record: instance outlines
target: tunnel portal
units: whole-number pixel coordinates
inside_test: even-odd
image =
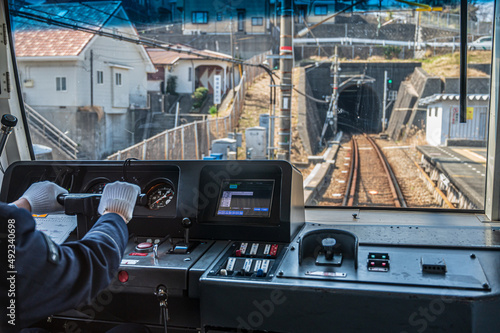
[[[339,110],[338,112],[339,130],[346,132],[357,132],[376,133],[380,132],[382,127],[381,125],[382,111],[379,99],[371,84],[365,84],[361,85],[353,84],[348,86],[340,92],[339,96],[338,105]]]

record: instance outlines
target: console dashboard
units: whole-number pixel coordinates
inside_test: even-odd
[[[495,314],[500,306],[500,227],[493,223],[482,222],[480,214],[469,213],[311,208],[304,208],[301,173],[285,161],[143,161],[129,160],[124,162],[21,162],[13,164],[6,172],[0,199],[7,202],[17,199],[34,181],[51,180],[68,189],[71,195],[65,198],[67,214],[76,214],[77,227],[69,239],[81,238],[96,221],[99,195],[107,183],[119,180],[139,184],[142,194],[132,220],[128,225],[130,237],[118,274],[107,292],[111,291],[112,297],[96,311],[95,302],[84,308],[54,315],[49,322],[40,323],[50,330],[64,329],[70,322],[79,329],[100,332],[122,322],[134,322],[146,325],[154,332],[164,332],[165,307],[168,303],[168,332],[366,332],[370,331],[399,332],[449,331],[458,332],[496,332],[500,330],[500,321]]]

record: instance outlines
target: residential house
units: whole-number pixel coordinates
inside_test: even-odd
[[[220,75],[222,80],[221,91],[222,96],[232,87],[231,63],[223,60],[232,58],[226,54],[205,50],[196,50],[183,45],[172,45],[173,50],[155,49],[151,48],[147,50],[152,62],[157,69],[157,73],[148,75],[148,79],[149,91],[160,91],[164,92],[168,90],[169,77],[176,77],[176,93],[192,94],[197,87],[207,87],[209,94],[214,94],[214,79],[215,75]],[[203,55],[220,59],[204,59]],[[239,73],[235,79],[237,84],[239,77]],[[186,52],[193,52],[197,54],[189,54]],[[175,49],[183,52],[185,53],[176,52]]]
[[[269,0],[255,0],[251,1],[239,0],[217,0],[213,1],[193,0],[177,0],[177,7],[182,13],[183,34],[229,34],[233,33],[242,34],[269,34],[270,22],[271,13]]]
[[[101,31],[129,37],[137,36],[137,32],[129,20],[120,2],[116,1],[87,2],[76,2],[26,6],[20,6],[18,10],[45,19],[58,21],[76,28],[81,26],[95,30],[95,33],[63,28],[19,17],[14,17],[17,61],[23,86],[23,95],[26,102],[80,145],[79,151],[88,158],[98,158],[126,147],[134,142],[133,133],[128,129],[133,128],[133,115],[131,110],[148,108],[147,91],[147,74],[156,71],[143,46],[98,35]],[[95,141],[88,141],[92,136]]]

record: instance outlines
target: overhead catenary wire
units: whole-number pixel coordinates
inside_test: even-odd
[[[74,24],[64,22],[43,16],[13,9],[11,13],[16,16],[47,24],[69,29],[106,37],[132,43],[139,45],[142,45],[188,55],[196,56],[204,60],[214,60],[232,63],[238,65],[262,68],[271,75],[272,70],[261,64],[252,64],[235,58],[211,56],[194,51],[191,50],[181,49],[163,44],[158,41],[134,35],[134,37],[129,37],[111,32],[105,31],[100,26],[96,26],[99,30]],[[83,22],[79,22],[84,24],[93,25]],[[43,12],[48,15],[53,15],[45,12]],[[273,72],[272,75],[277,76]],[[73,19],[66,19],[74,21]]]
[[[293,90],[311,100],[315,102],[320,103],[328,104],[330,103],[329,101],[317,99],[300,91],[296,88],[293,88]]]
[[[95,27],[100,30],[64,22],[39,15],[18,10],[10,10],[16,16],[47,24],[101,36],[135,44],[153,47],[159,49],[175,52],[182,54],[193,55],[201,58],[205,60],[215,60],[222,61],[244,66],[256,67],[261,68],[267,72],[271,77],[273,76],[279,79],[281,78],[269,68],[261,64],[253,64],[234,58],[211,56],[194,51],[168,46],[156,40],[135,35],[130,35],[131,37],[124,36],[113,32],[104,31],[102,26],[92,24],[82,21],[55,15],[63,19],[68,20]],[[328,101],[317,99],[300,91],[296,88],[292,88],[298,93],[315,102],[328,104]],[[53,14],[39,10],[35,10],[39,13],[54,16]],[[27,7],[31,10],[33,8]]]

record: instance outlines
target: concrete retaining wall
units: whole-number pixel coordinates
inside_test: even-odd
[[[318,148],[318,144],[320,139],[320,135],[322,124],[319,114],[317,103],[301,94],[298,94],[298,131],[305,149],[309,155],[316,155]],[[306,76],[304,68],[298,68],[299,77],[298,90],[310,96],[314,96],[312,90]]]
[[[428,75],[422,68],[416,67],[412,75],[399,87],[398,96],[393,108],[386,132],[393,140],[399,140],[405,137],[407,130],[413,126],[420,128],[425,127],[425,120],[426,108],[420,107],[418,103],[420,99],[443,91],[443,84],[440,78]]]

